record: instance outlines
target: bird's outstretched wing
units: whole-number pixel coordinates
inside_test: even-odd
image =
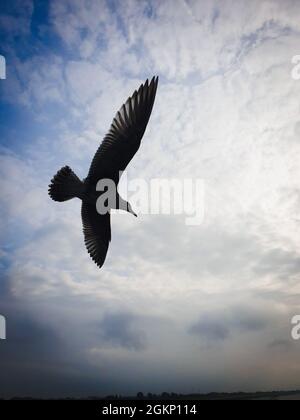
[[[117,183],[119,180],[119,172],[123,172],[130,161],[137,151],[149,120],[155,99],[158,81],[158,77],[153,77],[149,84],[148,80],[140,86],[119,110],[114,118],[109,131],[99,147],[92,161],[86,181],[93,185],[97,183],[99,179],[108,178],[113,180]]]
[[[106,214],[102,215],[99,214],[96,209],[96,205],[87,203],[83,200],[81,212],[83,227],[84,239],[87,250],[89,254],[100,269],[104,263],[111,238],[110,213],[108,211]]]

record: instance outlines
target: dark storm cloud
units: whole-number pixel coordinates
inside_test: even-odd
[[[268,323],[268,316],[263,314],[255,314],[255,308],[251,309],[236,307],[229,310],[225,308],[223,312],[221,311],[217,313],[205,314],[194,324],[188,329],[189,333],[196,335],[201,339],[208,342],[221,342],[226,340],[235,334],[247,332],[254,332],[259,331],[266,327]]]
[[[208,341],[222,341],[226,340],[229,336],[230,332],[226,325],[221,321],[207,320],[200,321],[194,325],[189,329],[190,333],[198,335]]]
[[[268,345],[268,348],[286,352],[287,351],[290,349],[293,344],[293,342],[291,341],[280,339],[279,339],[271,341]]]
[[[51,370],[56,362],[62,362],[64,350],[61,341],[55,332],[48,326],[31,317],[26,309],[21,304],[15,305],[13,301],[6,299],[5,304],[1,303],[1,309],[6,319],[7,325],[7,336],[6,340],[1,342],[0,349],[0,396],[24,395],[24,393],[31,395],[32,393],[43,392],[43,382],[48,380],[51,375]],[[63,375],[64,368],[62,369],[60,375]]]
[[[268,323],[268,318],[264,315],[255,313],[255,307],[251,310],[242,308],[235,308],[231,316],[231,321],[232,327],[238,330],[243,331],[258,331],[263,329]]]
[[[28,302],[15,298],[8,288],[2,289],[3,293],[0,297],[1,314],[5,316],[7,323],[7,339],[0,342],[0,397],[22,396],[26,395],[43,397],[72,396],[105,395],[115,389],[115,382],[123,383],[124,388],[128,387],[126,373],[116,372],[112,373],[111,369],[95,368],[90,353],[91,349],[103,350],[112,349],[123,349],[135,352],[143,350],[146,345],[146,335],[138,327],[139,318],[129,312],[106,312],[103,317],[99,312],[99,301],[89,301],[85,303],[75,297],[64,299],[57,297],[50,303],[51,309],[48,313],[49,305],[42,302],[37,302],[29,308]],[[97,362],[106,364],[100,355]],[[80,312],[76,311],[80,303]]]
[[[117,380],[126,384],[126,376],[121,374],[112,376],[109,370],[95,369],[89,358],[89,348],[117,348],[121,347],[131,350],[142,350],[145,345],[145,338],[135,325],[136,318],[132,315],[127,313],[111,314],[105,315],[100,324],[91,319],[83,314],[76,314],[77,301],[73,300],[74,313],[66,312],[72,317],[72,322],[66,321],[67,317],[64,303],[58,298],[55,303],[57,309],[55,314],[49,316],[44,312],[42,303],[36,311],[44,315],[39,319],[36,314],[28,309],[28,305],[24,304],[7,293],[5,299],[1,296],[0,308],[7,321],[7,340],[1,340],[0,347],[0,397],[24,396],[24,395],[41,397],[72,396],[104,395],[115,387],[113,383]]]
[[[119,313],[117,314],[106,314],[100,324],[100,337],[104,340],[109,342],[114,345],[120,346],[126,348],[130,350],[141,350],[145,348],[146,341],[145,340],[145,336],[142,332],[137,329],[133,315],[126,313]]]

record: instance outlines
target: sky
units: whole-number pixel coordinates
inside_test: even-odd
[[[300,164],[300,80],[295,75],[295,56],[300,54],[300,3],[293,0],[165,0],[161,1],[101,0],[2,0],[0,8],[0,54],[6,59],[6,79],[0,80],[0,220],[1,242],[0,314],[6,317],[7,339],[0,341],[0,395],[69,396],[173,392],[250,391],[300,388],[300,342],[291,338],[291,318],[299,313],[300,281]],[[138,86],[153,75],[159,75],[159,84],[153,112],[139,151],[128,167],[127,179],[140,178],[149,181],[154,178],[201,179],[205,185],[203,224],[189,227],[183,215],[147,215],[113,214],[112,219],[112,240],[105,265],[100,271],[89,257],[84,246],[80,216],[80,202],[76,199],[63,203],[52,202],[47,193],[49,181],[60,167],[68,165],[83,179],[86,175],[92,158],[116,111]]]

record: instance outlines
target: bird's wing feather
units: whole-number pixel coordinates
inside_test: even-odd
[[[81,212],[83,227],[84,239],[87,250],[89,254],[95,263],[96,263],[100,269],[104,263],[111,238],[110,213],[108,212],[103,215],[99,214],[96,209],[96,205],[87,203],[83,200]]]
[[[99,147],[94,157],[89,170],[87,181],[91,184],[97,183],[99,179],[108,178],[118,182],[120,172],[124,171],[126,167],[139,148],[140,144],[152,111],[156,93],[158,81],[158,77],[153,77],[149,84],[148,80],[140,86],[119,110],[114,118],[109,131]]]

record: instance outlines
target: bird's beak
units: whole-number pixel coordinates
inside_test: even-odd
[[[137,216],[137,215],[133,210],[130,204],[128,202],[127,208],[127,212],[128,212],[135,216],[136,218]]]
[[[130,212],[130,213],[136,217],[137,217],[137,215],[132,209],[131,207]]]

